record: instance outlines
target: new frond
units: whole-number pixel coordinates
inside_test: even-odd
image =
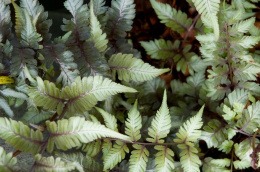
[[[76,117],[72,117],[67,120],[68,119],[59,120],[57,123],[48,121],[46,122],[47,128],[50,133],[50,138],[48,144],[47,151],[52,152],[54,145],[55,144],[58,149],[66,150],[82,145],[82,143],[88,143],[102,137],[108,137],[121,139],[125,140],[129,140],[131,139],[127,136],[121,134],[105,127],[105,126],[95,123],[87,121],[86,122],[84,118]],[[63,142],[65,138],[66,142]]]
[[[114,55],[109,59],[108,63],[112,71],[112,74],[115,78],[116,73],[118,74],[118,78],[125,81],[129,82],[130,80],[142,82],[145,81],[150,80],[164,73],[169,71],[169,69],[157,69],[147,63],[145,63],[141,60],[133,57],[133,55],[129,54],[123,54],[119,53],[119,54]]]
[[[125,132],[126,134],[131,137],[133,141],[138,141],[141,137],[140,130],[142,126],[142,120],[140,114],[140,113],[137,108],[137,100],[136,100],[134,105],[130,111],[129,111],[127,120],[125,122],[125,127],[126,125]]]
[[[37,154],[41,149],[43,143],[43,137],[42,133],[38,130],[35,131],[22,123],[23,122],[18,122],[11,119],[4,118],[0,118],[0,126],[1,124],[0,137],[5,140],[6,140],[6,144],[7,143],[15,148],[24,152],[27,153]]]
[[[171,126],[171,118],[169,112],[169,110],[167,104],[167,98],[166,91],[165,89],[164,94],[162,104],[160,108],[157,112],[155,117],[152,121],[151,123],[151,127],[148,128],[148,135],[152,138],[147,138],[147,141],[152,142],[158,143],[162,143],[164,142],[163,138],[167,137],[168,133],[169,134]]]

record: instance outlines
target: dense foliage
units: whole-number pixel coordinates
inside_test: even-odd
[[[259,56],[256,46],[260,40],[260,32],[255,25],[256,0],[189,0],[181,2],[196,11],[190,13],[167,3],[150,0],[151,5],[161,23],[173,34],[172,39],[162,37],[158,39],[139,41],[151,61],[141,57],[140,51],[134,48],[131,36],[138,33],[130,33],[136,12],[134,0],[111,0],[111,7],[105,6],[105,0],[93,0],[86,4],[81,0],[68,0],[63,4],[73,17],[69,20],[65,19],[61,29],[65,32],[64,36],[53,39],[49,32],[52,22],[37,0],[21,0],[19,5],[12,1],[15,12],[15,37],[12,29],[10,6],[0,0],[0,109],[5,114],[0,117],[0,137],[17,150],[15,153],[8,153],[0,146],[0,171],[19,171],[16,157],[21,151],[34,156],[34,165],[27,171],[81,171],[99,172],[104,171],[131,171],[138,172],[149,171],[168,172],[175,171],[198,172],[249,170],[257,169],[259,165],[260,142],[258,138],[260,119],[260,88],[258,79],[260,71]],[[165,77],[177,74],[182,77],[168,81]],[[17,109],[25,112],[20,118],[16,113]]]

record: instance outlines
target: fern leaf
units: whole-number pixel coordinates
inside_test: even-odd
[[[219,150],[221,150],[221,151],[226,153],[227,154],[230,152],[233,146],[234,142],[231,140],[226,140],[219,146]]]
[[[214,147],[218,147],[221,143],[225,141],[227,137],[227,131],[225,127],[217,120],[214,119],[208,123],[209,124],[203,127],[204,131],[203,130],[200,139],[205,141],[207,144],[208,148]]]
[[[108,41],[106,38],[106,33],[102,33],[101,26],[97,18],[94,13],[93,0],[90,3],[90,24],[91,34],[90,41],[93,41],[95,45],[95,46],[100,53],[101,54],[103,54],[107,51],[107,47]]]
[[[27,124],[31,123],[34,124],[39,124],[41,122],[51,118],[54,114],[54,112],[52,111],[45,111],[43,110],[39,111],[34,108],[29,108],[27,112],[25,113],[21,119],[21,121]]]
[[[21,38],[21,31],[22,31],[25,24],[25,15],[23,10],[12,0],[11,1],[14,7],[15,11],[15,31],[18,38]]]
[[[0,171],[6,172],[10,172],[17,171],[17,170],[15,166],[17,162],[17,158],[13,157],[12,153],[8,153],[8,155],[3,148],[4,147],[0,147]]]
[[[147,54],[151,56],[151,58],[156,59],[166,59],[172,57],[174,57],[177,52],[177,48],[179,48],[175,42],[174,46],[171,41],[166,41],[163,39],[158,39],[160,40],[156,40],[147,42],[142,41],[140,42],[143,48],[146,50]]]
[[[0,90],[0,95],[3,95],[5,97],[11,97],[20,99],[27,100],[28,97],[24,93],[16,91],[10,88],[7,88],[3,90]]]
[[[112,130],[117,131],[118,131],[117,126],[117,119],[115,118],[116,117],[104,111],[103,109],[96,107],[96,110],[101,114],[104,119],[106,127]]]
[[[88,156],[84,156],[83,154],[79,152],[75,153],[67,153],[55,152],[55,155],[59,157],[64,162],[69,164],[73,164],[79,172],[84,172],[84,168],[87,171],[95,172],[99,172],[102,171],[103,167],[92,158]]]
[[[98,101],[102,101],[104,100],[109,96],[124,92],[135,92],[137,91],[133,89],[116,83],[106,78],[104,79],[100,76],[96,76],[94,77],[90,77],[81,79],[80,77],[77,78],[74,83],[72,83],[70,87],[65,87],[62,91],[63,94],[66,99],[70,99],[71,100],[68,105],[68,113],[72,115],[76,112],[81,113],[85,112],[85,111],[89,110],[96,105]]]
[[[0,109],[4,110],[4,111],[9,117],[13,117],[14,115],[13,111],[10,107],[10,106],[6,100],[4,98],[0,97]]]
[[[45,109],[50,110],[56,110],[58,114],[62,114],[61,113],[64,107],[64,102],[66,101],[63,97],[60,91],[55,85],[56,84],[51,83],[48,81],[44,81],[39,77],[37,77],[37,88],[31,87],[28,91],[30,98],[37,106],[41,106]]]
[[[154,156],[156,156],[155,161],[156,167],[156,171],[161,172],[166,172],[171,171],[175,168],[174,165],[174,161],[172,157],[174,156],[174,152],[169,148],[165,147],[167,146],[162,146],[158,145],[154,147],[156,149],[154,150],[160,151]]]
[[[7,143],[15,148],[24,152],[27,153],[37,154],[40,150],[42,146],[43,142],[43,137],[42,133],[38,130],[35,131],[31,129],[27,126],[25,125],[21,122],[17,122],[11,119],[4,118],[0,118],[0,126],[1,124],[0,137],[5,140],[6,140],[6,144]]]
[[[198,150],[194,147],[189,145],[183,144],[177,146],[182,150],[180,154],[180,160],[182,167],[184,170],[184,172],[200,172],[199,166],[201,165],[201,160],[199,158],[198,154]]]
[[[202,120],[202,115],[204,107],[204,105],[196,115],[185,122],[181,128],[180,126],[179,132],[175,135],[177,135],[177,138],[173,141],[182,144],[186,144],[191,146],[195,146],[193,144],[201,135],[201,131],[199,130],[202,126],[203,125]]]
[[[125,157],[125,152],[129,153],[129,150],[126,144],[126,143],[120,141],[116,141],[116,145],[115,143],[112,149],[110,149],[110,150],[106,156],[105,155],[104,162],[104,170],[106,170],[114,168],[116,164],[117,164],[122,161]]]
[[[12,55],[10,70],[11,70],[11,76],[17,77],[17,76],[23,80],[24,80],[29,77],[27,73],[26,68],[27,68],[31,77],[35,77],[38,76],[37,61],[34,57],[35,56],[35,52],[31,49],[25,48],[19,49],[21,48],[14,48]]]
[[[4,1],[0,1],[0,33],[1,37],[2,37],[0,42],[5,43],[6,43],[7,40],[11,41],[13,37],[13,35],[11,31],[12,24],[10,14],[10,7],[5,5],[5,2]]]
[[[247,48],[251,48],[255,45],[259,43],[260,39],[260,37],[254,36],[244,36],[244,37],[237,39],[234,40],[230,43],[237,44],[238,44],[244,48],[249,49]]]
[[[39,43],[42,40],[41,35],[37,33],[35,25],[33,24],[31,16],[28,13],[26,9],[24,12],[25,20],[25,24],[22,30],[21,31],[21,40],[20,42],[23,47],[30,47],[34,49],[38,49],[39,47],[38,41]]]
[[[193,3],[199,13],[200,14],[204,17],[208,18],[212,23],[214,31],[215,36],[215,40],[218,40],[219,36],[219,27],[217,15],[219,10],[219,6],[220,0],[192,0]]]
[[[73,164],[67,163],[63,163],[65,162],[61,161],[61,158],[57,157],[59,158],[53,159],[55,158],[51,156],[46,158],[47,157],[43,157],[39,154],[38,154],[35,156],[36,166],[35,170],[38,171],[55,172],[68,172],[75,169],[75,165],[72,163]]]
[[[167,98],[166,91],[165,89],[164,94],[162,104],[160,108],[157,112],[155,117],[152,121],[151,126],[152,127],[148,128],[148,135],[152,138],[147,138],[147,141],[152,142],[158,143],[162,143],[164,142],[163,138],[167,137],[168,133],[169,134],[171,126],[171,120],[168,107],[167,106]]]
[[[133,147],[137,150],[133,150],[131,153],[131,156],[129,161],[130,161],[129,171],[132,172],[144,172],[146,171],[147,161],[148,163],[149,152],[146,148],[145,146],[141,145],[134,144]]]
[[[81,43],[77,46],[71,47],[69,50],[73,53],[75,58],[75,62],[77,63],[81,76],[89,76],[94,75],[92,76],[101,75],[105,75],[105,74],[109,69],[109,67],[105,58],[98,50],[95,46],[95,42],[88,40],[90,41],[88,41]]]
[[[245,105],[246,105],[248,98],[248,91],[244,89],[235,89],[232,93],[228,94],[228,98],[225,99],[224,102],[227,106],[232,107],[233,107],[235,102],[238,103]]]
[[[36,27],[37,32],[42,36],[44,42],[48,41],[51,37],[51,34],[49,33],[49,29],[52,24],[52,22],[49,18],[48,20],[48,12],[44,12],[44,10],[43,6],[39,4],[38,0],[22,0],[20,4],[22,8],[28,9],[27,10],[29,14],[33,19]]]
[[[235,151],[236,156],[241,160],[238,160],[234,161],[234,167],[237,169],[245,169],[251,166],[251,162],[252,158],[249,156],[251,155],[253,151],[252,144],[252,140],[251,138],[248,138],[239,143],[237,143],[234,145]],[[255,141],[256,146],[259,142],[259,141],[257,138]]]
[[[255,23],[255,19],[253,16],[252,18],[239,22],[235,24],[230,28],[232,29],[229,29],[229,33],[230,35],[235,37],[236,36],[242,36],[243,34],[248,32],[254,24]]]
[[[63,19],[64,25],[61,26],[62,30],[68,32],[72,32],[72,34],[70,36],[70,42],[72,43],[86,40],[90,38],[89,27],[88,28],[89,22],[89,13],[87,4],[83,5],[83,0],[67,0],[64,4],[65,8],[70,11],[71,15],[72,13],[73,19],[71,20]]]
[[[140,114],[140,113],[137,108],[137,100],[136,100],[134,105],[130,111],[129,111],[127,120],[125,122],[125,127],[126,125],[125,132],[126,134],[131,137],[133,141],[138,141],[141,137],[140,130],[142,126],[142,120]]]
[[[76,117],[70,117],[72,118],[61,120],[60,119],[57,123],[48,121],[46,122],[47,128],[50,133],[50,138],[48,143],[47,150],[50,152],[52,152],[55,143],[58,149],[66,150],[82,145],[82,143],[88,143],[102,137],[108,137],[121,139],[125,140],[129,140],[131,139],[127,136],[123,135],[105,127],[105,126],[95,123],[87,121],[84,120],[84,118]],[[66,139],[66,142],[64,142],[64,139]]]
[[[204,159],[204,161],[202,169],[203,172],[230,172],[230,170],[224,167],[226,166],[230,166],[230,160],[225,158],[226,159],[214,159],[210,157],[208,157]]]
[[[61,72],[58,78],[57,79],[57,83],[62,83],[64,87],[65,86],[70,85],[75,80],[78,75],[79,77],[79,72],[77,68],[77,64],[74,61],[73,55],[72,52],[68,51],[64,51],[65,47],[64,44],[56,44],[56,45],[46,48],[40,51],[46,60],[47,64],[50,63],[51,65],[54,60],[59,66]],[[49,66],[48,64],[47,68]]]
[[[170,6],[169,4],[165,4],[158,2],[154,0],[150,0],[152,6],[157,14],[158,18],[162,21],[160,22],[163,23],[168,27],[170,27],[173,31],[177,31],[179,33],[183,33],[188,30],[188,29],[192,23],[192,20],[187,18],[187,14],[179,10],[178,11]]]
[[[113,0],[111,3],[111,7],[107,12],[108,19],[107,23],[105,27],[105,30],[108,36],[109,40],[113,40],[115,38],[125,38],[126,34],[126,32],[130,31],[132,28],[133,18],[134,20],[135,14],[135,9],[134,0]]]
[[[164,73],[169,71],[169,69],[157,69],[147,63],[144,63],[142,60],[134,58],[131,54],[123,54],[119,53],[119,54],[114,55],[109,59],[108,63],[110,67],[112,70],[112,74],[115,78],[116,73],[118,74],[118,78],[127,82],[130,80],[142,82],[145,81],[150,80]]]
[[[96,17],[97,16],[98,18],[99,15],[103,15],[107,10],[107,7],[105,5],[105,0],[94,0],[93,3],[93,11]]]
[[[82,151],[87,153],[85,154],[90,157],[94,157],[97,156],[101,148],[101,140],[97,140],[93,141],[89,143],[83,145],[82,147]]]

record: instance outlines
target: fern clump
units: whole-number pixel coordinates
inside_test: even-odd
[[[259,53],[255,47],[260,40],[260,33],[255,24],[256,0],[233,0],[229,1],[211,0],[187,0],[180,4],[175,0],[171,5],[154,0],[148,1],[160,22],[168,28],[161,37],[153,40],[141,39],[140,44],[148,55],[147,59],[142,58],[144,51],[138,51],[130,38],[136,33],[129,33],[133,27],[137,7],[133,0],[111,0],[111,6],[105,6],[106,0],[91,0],[88,4],[81,0],[66,0],[63,5],[71,15],[71,19],[64,19],[60,30],[66,33],[62,36],[54,39],[49,31],[52,23],[42,5],[36,0],[20,0],[19,5],[11,1],[15,13],[14,34],[12,30],[11,13],[9,5],[0,0],[0,108],[3,113],[0,118],[0,138],[15,149],[13,153],[0,148],[0,171],[19,171],[19,162],[16,157],[21,153],[31,154],[34,160],[33,165],[26,171],[95,171],[119,171],[142,172],[147,171],[170,172],[175,171],[196,172],[250,170],[259,168],[259,125],[260,121],[259,82],[260,65],[258,61]],[[148,26],[153,25],[153,18],[149,22]],[[190,7],[189,11],[181,7]]]

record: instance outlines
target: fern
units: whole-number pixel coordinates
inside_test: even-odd
[[[198,151],[195,146],[194,143],[200,136],[202,131],[198,130],[202,127],[202,114],[204,107],[204,105],[197,114],[185,123],[183,125],[179,130],[180,131],[176,134],[177,138],[173,140],[178,143],[180,143],[178,146],[181,151],[180,155],[181,157],[180,161],[185,172],[186,171],[199,171],[199,167],[201,164],[201,162],[197,154],[199,152]]]
[[[125,133],[132,138],[133,141],[138,141],[141,137],[140,130],[142,126],[142,120],[140,114],[140,113],[137,108],[137,100],[136,100],[134,105],[130,111],[129,112],[128,117],[125,123],[126,127],[125,129]]]
[[[0,4],[0,26],[1,24],[0,31],[1,37],[0,42],[5,43],[6,43],[7,40],[12,40],[13,36],[13,34],[11,32],[11,28],[12,24],[10,14],[10,7],[5,5],[4,1],[1,1]]]
[[[122,161],[125,157],[125,152],[129,153],[129,149],[128,148],[124,142],[116,141],[116,142],[113,147],[109,150],[108,154],[105,156],[104,163],[104,170],[112,169],[115,165]]]
[[[104,119],[106,127],[112,130],[117,131],[118,131],[117,127],[117,123],[115,122],[117,122],[116,118],[112,115],[97,107],[96,106],[96,110],[101,114]]]
[[[24,152],[27,153],[37,154],[40,150],[44,142],[43,141],[43,137],[42,133],[38,130],[35,131],[31,129],[27,126],[22,123],[23,122],[18,122],[11,119],[9,120],[6,118],[0,118],[0,123],[2,127],[2,128],[0,132],[0,137],[6,140],[6,144],[7,143],[15,148]]]
[[[173,163],[174,161],[172,157],[174,156],[174,152],[170,149],[164,146],[155,146],[155,148],[158,152],[159,151],[155,156],[156,156],[155,161],[156,167],[156,171],[161,172],[170,171],[174,169],[175,167],[174,168],[174,163]]]
[[[38,171],[44,171],[51,172],[55,171],[60,172],[68,172],[75,169],[75,165],[73,164],[65,163],[59,158],[54,159],[51,155],[51,157],[43,157],[39,154],[38,153],[35,157],[36,162],[36,166],[35,170]]]
[[[206,158],[205,158],[204,162],[205,160],[205,162],[202,169],[205,172],[210,172],[208,171],[216,172],[221,171],[225,172],[229,172],[230,170],[224,167],[226,166],[230,166],[226,164],[230,164],[230,160],[228,159],[224,159],[220,161],[221,160],[210,158],[212,157],[208,157]]]
[[[0,170],[3,171],[9,172],[16,171],[17,169],[16,164],[17,162],[17,158],[13,157],[12,158],[12,153],[8,153],[8,155],[2,147],[0,147]]]
[[[111,8],[109,8],[106,15],[108,16],[107,25],[106,23],[105,29],[108,36],[109,40],[113,40],[115,38],[123,38],[126,36],[126,32],[131,30],[133,21],[131,20],[134,18],[135,14],[135,8],[134,1],[132,0],[113,0],[111,3]]]
[[[168,27],[170,27],[173,31],[177,31],[178,33],[182,33],[188,30],[188,29],[192,22],[192,20],[187,18],[187,14],[179,10],[178,11],[167,4],[160,3],[154,0],[150,0],[151,3],[153,8],[155,9],[155,13],[156,12],[158,17],[161,21],[161,23],[163,23]]]
[[[145,146],[141,146],[141,145],[134,144],[133,147],[137,150],[134,150],[131,152],[130,163],[129,171],[132,172],[144,172],[146,169],[149,153],[149,152]]]
[[[220,0],[193,0],[191,1],[195,4],[194,5],[200,14],[204,17],[210,20],[212,24],[214,31],[215,36],[215,40],[218,40],[219,36],[219,26],[218,21],[217,14],[219,10],[219,6]]]
[[[117,73],[120,80],[125,80],[123,81],[129,82],[129,80],[137,81],[141,82],[153,79],[157,76],[169,71],[169,69],[157,69],[153,67],[139,59],[134,58],[131,54],[123,54],[119,53],[119,54],[114,55],[109,59],[108,63],[110,67],[112,70],[112,74],[115,78],[115,74]]]
[[[53,152],[54,143],[58,149],[65,150],[82,145],[82,143],[88,143],[98,138],[105,137],[120,138],[118,139],[130,140],[130,138],[129,137],[118,133],[112,130],[105,128],[105,126],[95,123],[87,121],[86,122],[83,118],[77,117],[72,117],[67,120],[66,119],[58,121],[58,123],[47,121],[46,123],[48,131],[49,129],[50,135],[50,139],[48,143],[48,147],[47,148],[49,152]],[[64,144],[63,140],[66,139],[68,143]]]
[[[161,140],[166,137],[170,131],[171,123],[171,121],[168,107],[167,106],[167,99],[166,92],[165,90],[162,104],[155,117],[152,121],[151,126],[152,127],[148,128],[148,135],[152,138],[147,138],[147,141],[152,142],[159,143],[163,143],[164,141],[165,140]]]

